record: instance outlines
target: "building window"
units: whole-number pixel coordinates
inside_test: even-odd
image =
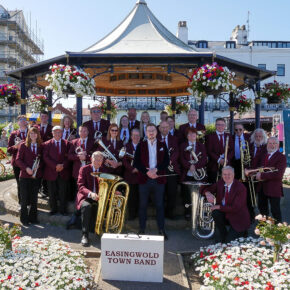
[[[232,49],[236,48],[236,42],[234,41],[227,41],[226,44],[226,48],[232,48]]]
[[[262,69],[266,70],[266,64],[258,64],[258,67]]]
[[[200,48],[208,48],[208,42],[206,41],[198,41],[197,43],[197,47]]]
[[[277,76],[285,76],[285,64],[277,64]]]

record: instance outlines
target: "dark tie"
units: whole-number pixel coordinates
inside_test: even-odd
[[[98,121],[97,124],[98,131],[100,131],[100,121]]]
[[[81,142],[81,147],[83,150],[84,152],[85,150],[85,141],[83,139]]]
[[[33,152],[36,156],[36,146],[37,145],[33,144]]]
[[[126,139],[126,135],[127,131],[125,129],[123,132],[123,139],[127,140]]]
[[[223,138],[224,134],[219,134],[219,137],[220,143],[222,146],[223,149],[224,147],[224,142]]]
[[[267,155],[264,161],[264,166],[268,166],[267,165],[269,161],[269,157],[270,159],[271,154],[267,154]]]
[[[41,135],[43,136],[45,134],[44,129],[46,127],[42,126],[41,127]]]
[[[67,131],[69,130],[66,130],[65,139],[66,141],[68,138],[69,132]]]
[[[228,201],[229,194],[228,187],[229,186],[225,186],[225,205],[227,205]]]
[[[57,143],[57,148],[58,156],[59,158],[61,154],[60,149],[60,142],[59,141],[55,142]]]
[[[96,128],[97,122],[93,121],[94,132],[95,130],[96,132]]]

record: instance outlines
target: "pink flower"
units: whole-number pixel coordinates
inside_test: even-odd
[[[257,227],[254,232],[255,232],[256,235],[260,235],[260,231]]]

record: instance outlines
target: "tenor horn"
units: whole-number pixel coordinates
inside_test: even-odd
[[[195,180],[199,181],[205,178],[206,176],[206,170],[203,168],[199,168],[201,169],[197,169],[192,172],[193,176]],[[189,161],[191,165],[192,164],[196,164],[199,160],[198,161],[198,157],[201,153],[200,151],[198,155],[194,152],[194,150],[193,146],[189,146],[185,148],[185,151],[189,151],[193,159]]]
[[[121,177],[111,174],[102,173],[96,172],[92,172],[91,175],[96,178],[98,178],[99,184],[99,190],[98,194],[99,198],[98,203],[98,209],[95,227],[96,234],[101,235],[103,232],[108,233],[121,233],[124,223],[126,209],[129,193],[129,186],[126,182],[122,181]],[[116,192],[118,187],[122,186],[125,188],[124,195],[117,195]]]

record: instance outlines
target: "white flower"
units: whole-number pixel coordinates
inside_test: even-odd
[[[262,220],[263,216],[260,214],[256,216],[255,219],[258,220]]]

